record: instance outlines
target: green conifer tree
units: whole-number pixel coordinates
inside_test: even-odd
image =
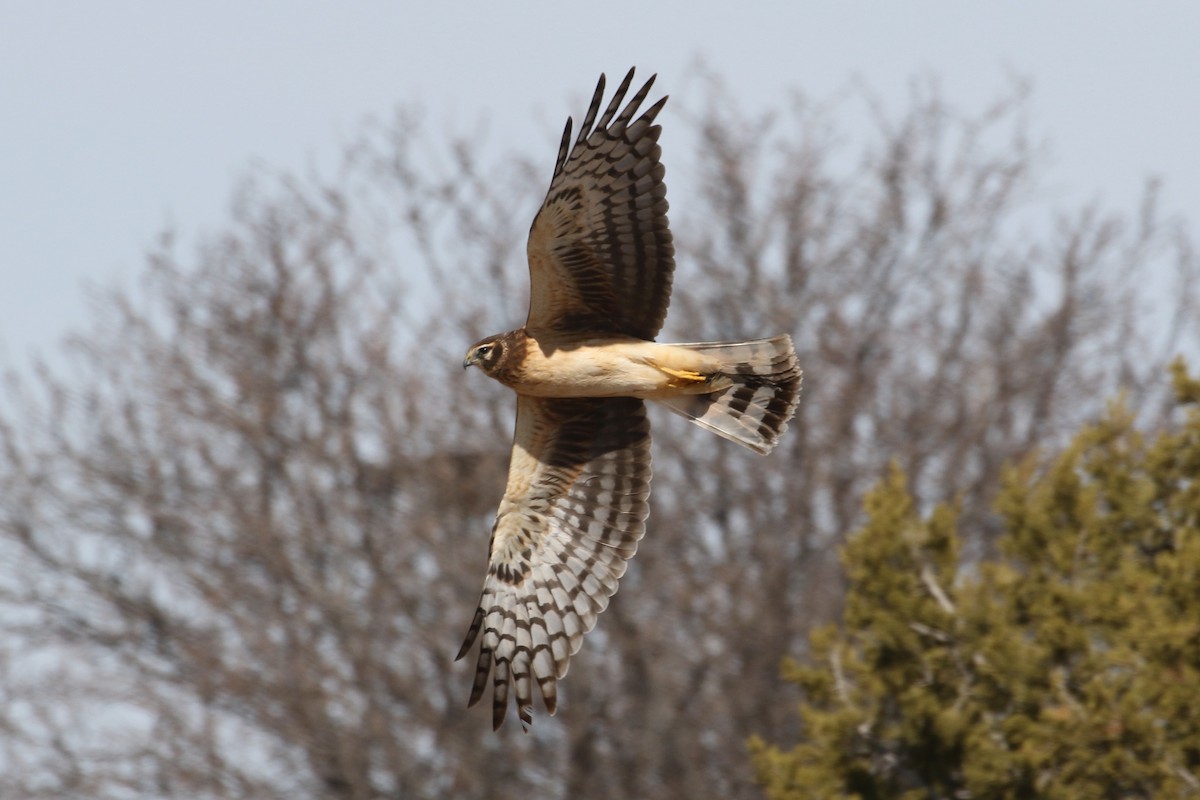
[[[1175,388],[1186,419],[1150,442],[1134,428],[1132,415],[1117,403],[1101,422],[1084,429],[1061,455],[1044,468],[1032,459],[1009,470],[996,500],[1006,528],[996,558],[968,569],[959,564],[955,513],[943,506],[922,519],[897,468],[865,499],[870,522],[847,542],[843,555],[850,583],[842,625],[816,631],[808,664],[786,664],[785,675],[804,689],[803,741],[788,751],[756,739],[751,746],[758,779],[772,800],[820,798],[1056,798],[1066,799],[1200,797],[1200,385],[1179,362],[1173,368]]]

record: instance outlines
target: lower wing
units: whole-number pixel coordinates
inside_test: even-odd
[[[506,716],[510,684],[515,689],[516,703],[523,726],[531,724],[533,682],[538,683],[548,714],[556,711],[556,681],[567,673],[569,660],[608,603],[645,530],[651,474],[649,425],[642,400],[627,398],[583,399],[544,399],[518,396],[517,424],[507,487],[493,528],[487,574],[477,610],[457,659],[463,658],[478,639],[480,648],[469,704],[474,705],[484,694],[490,673],[493,677],[493,728],[499,728]]]

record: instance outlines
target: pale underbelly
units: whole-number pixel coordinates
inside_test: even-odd
[[[512,387],[519,393],[532,396],[554,398],[589,397],[640,397],[648,399],[682,393],[678,376],[671,371],[712,369],[707,358],[684,348],[645,342],[619,342],[608,344],[559,349],[546,354],[531,348],[521,380]],[[691,390],[700,390],[698,385]]]

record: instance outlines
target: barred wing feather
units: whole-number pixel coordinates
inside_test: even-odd
[[[473,705],[483,697],[490,674],[493,682],[493,728],[504,722],[511,685],[523,727],[531,723],[533,684],[538,684],[548,713],[556,712],[556,681],[567,673],[569,660],[610,600],[645,530],[651,473],[649,426],[642,401],[629,398],[549,400],[519,396],[515,439],[507,488],[493,528],[488,569],[478,608],[457,658],[462,659],[478,640],[480,648],[469,705]]]
[[[651,341],[662,326],[669,302],[674,266],[674,249],[668,225],[666,192],[658,142],[661,128],[653,122],[668,98],[662,98],[635,120],[634,116],[650,91],[653,76],[617,114],[635,73],[631,69],[601,115],[600,109],[606,82],[602,75],[573,146],[571,142],[572,121],[568,118],[548,194],[532,225],[527,247],[532,293],[526,328],[620,333]]]

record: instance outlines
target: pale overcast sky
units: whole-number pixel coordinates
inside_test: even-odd
[[[386,117],[400,104],[420,103],[429,122],[463,135],[485,127],[493,144],[536,135],[548,142],[547,169],[566,113],[579,116],[600,71],[619,76],[631,65],[659,73],[658,90],[676,94],[699,58],[752,110],[776,105],[789,88],[826,97],[856,76],[895,106],[902,105],[911,78],[937,74],[949,101],[973,110],[996,98],[1012,74],[1032,80],[1031,128],[1053,145],[1049,184],[1075,196],[1130,209],[1148,175],[1166,179],[1166,210],[1181,213],[1200,228],[1200,2],[1061,2],[744,2],[626,2],[581,5],[520,2],[438,3],[207,0],[202,3],[59,0],[38,3],[0,0],[0,361],[21,364],[34,349],[46,351],[78,321],[85,307],[83,286],[128,281],[141,270],[144,249],[168,223],[189,235],[221,228],[232,188],[253,162],[300,172],[337,154],[369,115]]]

